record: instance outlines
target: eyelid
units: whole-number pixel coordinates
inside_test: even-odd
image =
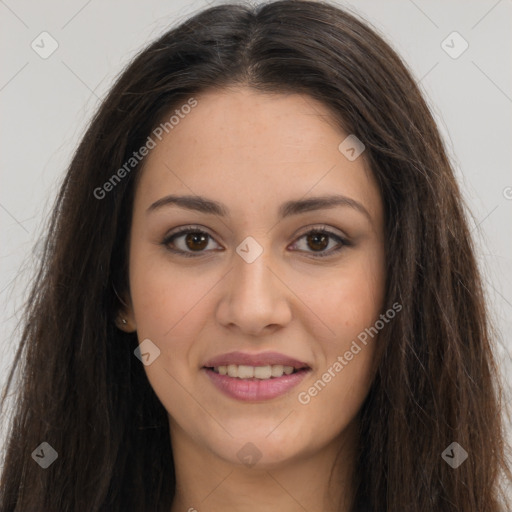
[[[312,225],[305,226],[298,231],[294,236],[297,237],[301,237],[312,232],[324,232],[335,237],[339,238],[348,244],[348,237],[339,230],[335,231],[333,230],[337,229],[325,224],[310,224]]]
[[[179,226],[171,230],[165,234],[164,239],[169,239],[173,236],[179,234],[184,234],[189,231],[197,232],[201,232],[207,234],[213,238],[208,229],[200,225],[189,224],[189,225]]]

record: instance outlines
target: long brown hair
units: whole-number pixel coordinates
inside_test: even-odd
[[[153,391],[133,350],[137,347],[136,334],[124,334],[114,324],[120,296],[127,291],[127,241],[138,165],[100,199],[94,193],[138,150],[163,117],[187,99],[207,89],[242,84],[261,91],[306,93],[327,105],[344,132],[354,134],[366,145],[365,156],[379,185],[385,206],[386,223],[387,287],[384,310],[399,302],[404,310],[379,335],[375,380],[361,411],[361,432],[354,511],[393,512],[497,512],[503,499],[500,476],[511,477],[505,456],[500,387],[482,288],[461,196],[434,120],[411,74],[386,42],[357,17],[325,2],[284,0],[253,7],[225,4],[202,11],[160,37],[132,61],[104,100],[77,149],[65,177],[49,223],[42,262],[28,299],[21,341],[6,387],[6,393],[18,368],[19,388],[9,431],[1,482],[0,511],[169,511],[173,499],[175,483],[167,413]],[[58,453],[58,459],[45,470],[32,460],[32,452],[45,441]],[[441,455],[455,441],[468,453],[468,458],[455,469]]]

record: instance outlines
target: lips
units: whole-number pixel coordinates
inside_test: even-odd
[[[206,375],[215,388],[225,395],[233,399],[249,402],[258,402],[270,400],[284,395],[289,392],[301,382],[312,369],[308,364],[285,355],[273,352],[268,352],[257,354],[253,354],[238,352],[230,352],[213,358],[207,361],[201,369]],[[250,369],[254,370],[254,377],[246,378],[238,376],[241,371],[245,377]],[[286,373],[282,370],[287,369]]]
[[[274,352],[266,352],[258,354],[253,354],[241,352],[232,352],[226,354],[220,355],[208,360],[203,366],[205,368],[212,368],[222,366],[236,365],[255,366],[273,366],[275,365],[290,366],[297,370],[310,368],[308,364],[282,354]]]

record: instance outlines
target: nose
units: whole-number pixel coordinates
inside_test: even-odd
[[[280,275],[279,267],[270,255],[269,249],[265,248],[263,252],[256,260],[249,263],[235,253],[233,257],[233,267],[224,280],[222,295],[216,311],[217,321],[222,325],[232,330],[237,330],[241,333],[256,336],[272,332],[287,325],[292,320],[291,299],[293,294]]]

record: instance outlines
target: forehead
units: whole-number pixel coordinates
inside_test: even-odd
[[[326,106],[307,95],[299,94],[268,94],[246,88],[232,88],[209,91],[196,96],[197,106],[181,116],[179,122],[158,141],[147,157],[136,195],[148,203],[168,193],[181,193],[211,196],[222,202],[248,206],[252,204],[261,209],[280,199],[298,198],[310,193],[324,194],[336,191],[368,203],[368,210],[377,208],[378,191],[363,158],[350,161],[339,151],[338,146],[348,136],[336,124],[331,112]]]
[[[249,163],[255,160],[263,164],[267,163],[273,166],[278,162],[302,162],[307,155],[314,160],[319,149],[327,149],[338,141],[341,133],[335,126],[330,111],[322,104],[310,97],[302,94],[278,94],[263,93],[242,87],[240,88],[209,91],[197,97],[198,105],[173,131],[174,144],[169,141],[175,148],[182,145],[197,150],[189,155],[181,154],[175,161],[195,159],[200,161],[206,158],[213,163],[233,160],[242,156],[245,162]]]

